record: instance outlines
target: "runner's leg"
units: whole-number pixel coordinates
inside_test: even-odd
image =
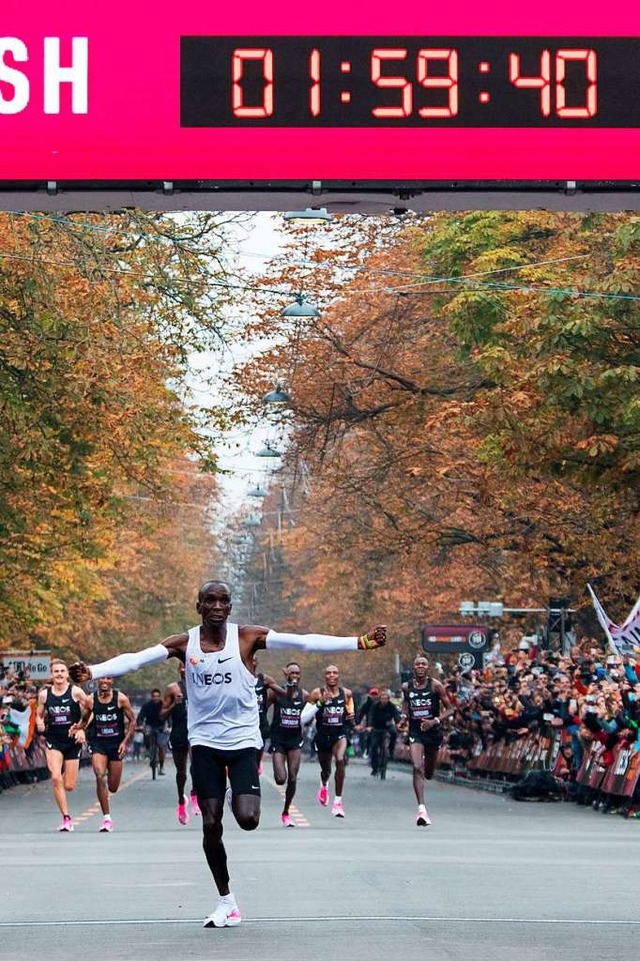
[[[346,764],[345,763],[345,757],[347,745],[346,737],[342,737],[334,744],[332,752],[335,763],[335,791],[336,797],[341,798],[344,784]]]
[[[110,814],[109,799],[109,790],[107,781],[108,759],[105,754],[97,753],[93,753],[91,758],[92,762],[92,766],[96,781],[96,791],[98,799],[103,816],[107,816]]]
[[[423,744],[419,742],[410,743],[410,755],[413,768],[413,786],[417,802],[419,806],[425,804],[425,793],[424,789],[425,769],[425,753]]]
[[[301,748],[296,748],[287,751],[287,762],[288,770],[287,785],[285,795],[285,802],[283,810],[283,814],[289,814],[289,809],[295,795],[297,787],[297,778],[301,761]]]
[[[53,795],[60,812],[63,817],[68,815],[68,807],[62,772],[64,761],[64,757],[62,753],[54,749],[46,748],[46,758],[47,764],[51,777]]]
[[[123,760],[108,760],[107,771],[108,774],[107,783],[110,794],[114,794],[118,791],[121,781],[123,769]]]
[[[286,754],[279,749],[274,751],[272,758],[274,779],[277,785],[284,785],[287,780],[287,775]]]
[[[186,803],[184,791],[187,778],[187,762],[189,754],[189,745],[181,746],[172,745],[172,753],[176,774],[175,778],[179,805]]]

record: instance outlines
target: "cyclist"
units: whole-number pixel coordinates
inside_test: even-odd
[[[386,738],[387,744],[386,760],[393,758],[397,734],[396,725],[400,720],[400,711],[391,701],[389,691],[382,689],[375,700],[368,714],[368,728],[370,732],[370,758],[371,774],[376,777],[379,772],[383,778],[387,766],[381,767],[380,762],[381,749]]]
[[[166,724],[164,719],[161,715],[162,709],[162,695],[160,690],[157,688],[152,690],[151,697],[143,706],[138,714],[137,723],[144,725],[145,732],[153,775],[155,779],[155,761],[157,757],[159,769],[158,774],[164,776],[164,767],[168,737],[165,732]]]

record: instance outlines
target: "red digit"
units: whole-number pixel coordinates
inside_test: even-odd
[[[393,107],[377,107],[372,110],[373,116],[384,118],[405,118],[411,115],[413,107],[413,92],[411,83],[404,77],[395,76],[383,76],[381,70],[383,62],[387,60],[405,60],[407,56],[407,49],[374,49],[371,56],[371,79],[374,84],[382,88],[394,88],[402,91],[402,100],[401,105]]]
[[[417,78],[419,83],[426,88],[449,89],[448,105],[444,107],[424,107],[418,111],[420,116],[429,118],[442,117],[449,118],[458,115],[459,90],[458,79],[458,55],[456,50],[450,49],[424,49],[419,51],[417,65]],[[448,60],[448,76],[428,76],[429,64],[430,60]]]
[[[234,116],[241,118],[264,118],[272,115],[274,107],[273,60],[273,51],[268,48],[238,48],[233,51],[232,66],[232,108]],[[265,82],[262,106],[245,106],[244,101],[244,93],[242,84],[244,69],[244,63],[248,60],[263,60],[263,74]]]
[[[556,53],[556,104],[558,117],[566,118],[591,118],[597,114],[597,53],[592,49],[562,49]],[[586,72],[589,83],[586,94],[586,105],[582,107],[566,107],[566,90],[564,84],[566,76],[566,61],[584,61],[586,65]]]
[[[320,84],[320,53],[316,48],[311,52],[310,59],[310,75],[313,82],[310,91],[310,112],[312,116],[317,117],[320,113],[321,107]]]
[[[541,55],[540,70],[540,76],[524,77],[520,75],[520,56],[515,53],[509,53],[509,79],[517,88],[540,89],[540,108],[542,115],[546,117],[550,116],[551,110],[550,63],[550,54],[548,50],[544,50]]]

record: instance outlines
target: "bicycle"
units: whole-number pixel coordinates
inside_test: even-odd
[[[152,780],[155,780],[158,766],[158,731],[154,728],[150,728],[148,734],[148,750],[149,762],[152,774]]]

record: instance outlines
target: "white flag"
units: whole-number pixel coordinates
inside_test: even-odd
[[[590,585],[587,586],[591,596],[598,619],[606,635],[612,649],[617,655],[631,654],[635,653],[635,649],[640,646],[640,597],[621,627],[610,620]]]

